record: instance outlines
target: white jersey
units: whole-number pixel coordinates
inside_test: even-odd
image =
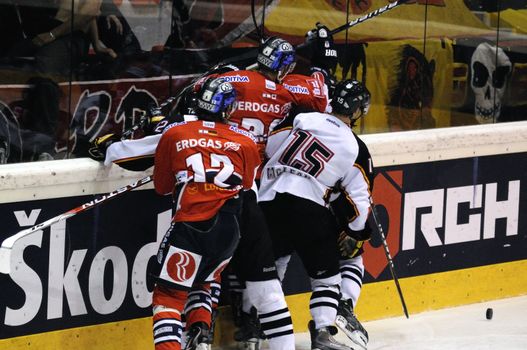
[[[113,143],[109,146],[106,152],[106,156],[103,165],[108,166],[114,163],[119,164],[119,163],[146,157],[153,158],[158,144],[161,137],[161,133],[156,135],[146,136],[140,139],[126,140]]]
[[[137,171],[143,171],[153,166],[156,149],[163,131],[180,122],[188,122],[198,120],[197,116],[191,115],[176,115],[170,118],[165,118],[166,122],[162,124],[163,128],[156,129],[156,133],[139,139],[125,140],[118,141],[113,143],[107,148],[105,156],[104,165],[108,166],[112,164],[116,164],[128,170]]]
[[[277,193],[287,193],[316,202],[322,206],[328,207],[331,195],[336,192],[341,192],[348,197],[353,206],[355,214],[349,225],[350,230],[358,231],[364,229],[370,206],[370,196],[368,180],[360,168],[354,166],[359,150],[358,144],[349,126],[333,115],[315,112],[313,113],[301,113],[294,117],[288,117],[282,123],[278,125],[268,139],[266,154],[270,158],[263,170],[261,180],[259,194],[259,201],[272,201]]]

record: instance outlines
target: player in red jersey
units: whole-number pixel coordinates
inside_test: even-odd
[[[297,104],[296,97],[280,83],[288,73],[292,71],[295,65],[295,50],[289,42],[276,37],[270,37],[260,46],[257,58],[258,68],[254,70],[238,70],[225,73],[221,75],[234,86],[238,94],[238,101],[236,111],[234,111],[229,121],[237,124],[241,127],[250,131],[257,139],[263,158],[266,141],[270,131],[276,125],[287,116],[293,105]]]
[[[173,196],[176,210],[172,224],[161,243],[157,257],[158,267],[153,295],[153,329],[155,350],[181,350],[182,330],[181,318],[190,289],[207,288],[207,284],[216,279],[230,260],[239,240],[238,214],[241,208],[240,191],[253,187],[256,170],[260,163],[258,151],[253,138],[248,132],[228,124],[225,118],[235,102],[235,91],[231,84],[219,77],[205,82],[199,89],[196,110],[199,120],[187,122],[174,123],[166,128],[158,144],[155,155],[154,184],[157,194]],[[187,324],[191,325],[187,335],[187,349],[195,349],[203,344],[210,328],[211,315],[201,308],[201,312],[187,314]]]
[[[291,317],[277,273],[271,243],[264,216],[257,204],[256,188],[255,191],[245,191],[242,214],[240,225],[242,238],[232,260],[231,266],[233,273],[228,276],[232,299],[234,300],[235,322],[239,329],[235,334],[235,339],[247,349],[259,349],[261,331],[268,340],[270,349],[275,350],[285,350],[294,349],[294,337]],[[258,51],[256,70],[236,70],[220,74],[234,86],[237,92],[237,107],[229,121],[249,131],[256,137],[263,162],[265,146],[269,134],[273,127],[288,115],[293,105],[297,103],[295,96],[280,83],[283,79],[295,67],[295,49],[289,42],[277,37],[270,37],[261,44]],[[261,177],[258,171],[257,180]]]

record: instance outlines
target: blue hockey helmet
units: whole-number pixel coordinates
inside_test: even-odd
[[[206,117],[203,119],[215,119],[228,118],[231,111],[235,106],[236,98],[236,93],[233,86],[223,78],[217,78],[211,77],[204,82],[197,94],[197,101],[196,106],[197,112],[200,117]]]
[[[283,39],[276,37],[271,37],[267,39],[260,45],[257,58],[257,62],[260,69],[278,73],[278,80],[280,81],[294,69],[296,62],[295,49],[290,43]]]

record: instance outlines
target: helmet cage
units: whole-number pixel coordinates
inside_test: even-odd
[[[293,70],[295,66],[295,61],[296,59],[294,47],[288,42],[282,39],[274,37],[271,37],[264,42],[260,48],[259,53],[257,57],[257,61],[260,67],[278,73],[279,79],[280,80]]]
[[[216,79],[211,79],[204,84],[200,92],[197,101],[197,107],[206,113],[223,116],[223,113],[229,113],[231,108],[233,108],[236,100],[236,94],[232,85],[223,78],[214,78]]]

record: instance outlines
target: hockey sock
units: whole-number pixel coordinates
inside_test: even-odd
[[[187,292],[155,286],[153,293],[153,334],[155,350],[181,350],[181,345],[182,328],[181,317],[182,312],[187,296]]]
[[[337,313],[338,304],[340,297],[340,290],[339,285],[341,281],[340,274],[323,279],[312,279],[311,282],[313,291],[310,300],[310,311],[315,323],[316,329],[327,326],[331,326],[334,324]]]
[[[256,307],[262,330],[269,342],[270,348],[274,350],[287,350],[295,348],[295,341],[291,316],[278,278],[266,281],[260,281],[256,282],[246,281],[246,294],[248,299]]]
[[[187,302],[185,308],[185,316],[187,327],[191,325],[196,322],[205,322],[210,329],[211,324],[211,320],[212,306],[210,284],[204,284],[198,287],[193,287],[191,291],[189,292]]]
[[[343,260],[340,261],[340,271],[342,278],[341,286],[342,298],[348,300],[346,299],[351,299],[354,306],[357,304],[361,291],[362,283],[364,272],[364,267],[363,263],[362,256],[358,256],[351,259]]]

